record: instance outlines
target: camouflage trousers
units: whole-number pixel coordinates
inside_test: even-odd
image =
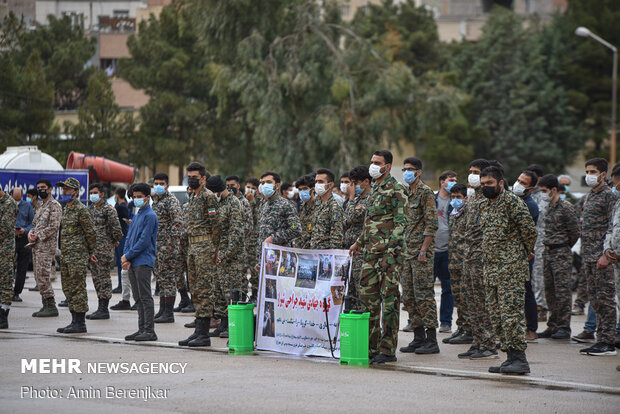
[[[548,308],[546,299],[544,286],[543,263],[544,263],[543,254],[545,248],[542,242],[544,234],[539,233],[534,250],[535,257],[531,277],[531,282],[537,305],[543,309],[547,309]]]
[[[191,244],[188,253],[188,278],[192,300],[196,310],[195,314],[196,318],[213,318],[214,308],[211,297],[217,270],[214,263],[215,251],[215,246],[209,241]]]
[[[40,247],[38,242],[32,250],[34,277],[38,288],[43,299],[54,298],[54,293],[51,282],[51,275],[52,263],[54,259],[56,251],[56,244],[46,245],[40,245]]]
[[[10,306],[12,302],[13,294],[13,273],[14,263],[15,247],[13,241],[13,245],[9,244],[0,250],[0,304]],[[14,237],[10,239],[14,241]]]
[[[547,323],[548,328],[555,332],[559,329],[563,329],[570,332],[571,310],[572,295],[571,288],[571,278],[572,254],[569,246],[551,250],[547,248],[543,255],[544,265],[544,271],[545,295],[549,312],[550,312]]]
[[[613,345],[614,341],[616,320],[617,316],[615,299],[616,293],[614,272],[612,266],[608,266],[603,269],[596,269],[596,262],[584,262],[584,271],[586,278],[588,294],[590,301],[595,312],[597,324],[597,341]]]
[[[176,284],[180,274],[182,278],[182,271],[179,265],[178,252],[174,250],[166,250],[165,245],[162,249],[158,248],[157,255],[153,272],[155,276],[156,280],[159,284],[160,293],[160,297],[172,297],[176,296]]]
[[[352,257],[351,271],[348,288],[348,296],[354,297],[359,299],[360,285],[360,281],[361,271],[363,263],[363,259],[361,255],[357,255]]]
[[[500,340],[501,350],[505,352],[509,350],[523,351],[528,347],[525,338],[525,316],[524,312],[525,292],[525,282],[529,276],[529,267],[526,261],[522,263],[513,263],[500,266],[485,266],[484,273],[484,281],[486,293],[486,304],[493,327],[497,336]]]
[[[589,302],[587,291],[587,283],[585,277],[584,269],[582,265],[582,267],[577,274],[577,294],[574,303],[582,308],[585,308],[586,303]]]
[[[69,310],[79,313],[83,313],[88,312],[88,299],[86,287],[86,279],[88,259],[88,255],[84,254],[68,254],[63,251],[60,264],[62,289],[68,303]]]
[[[188,286],[186,276],[188,273],[188,260],[187,262],[188,254],[188,248],[187,244],[182,241],[179,254],[177,260],[179,261],[179,265],[178,265],[181,270],[176,274],[176,287],[179,292],[188,291]]]
[[[403,302],[411,320],[411,325],[416,328],[423,327],[429,329],[433,329],[438,327],[437,314],[437,305],[435,300],[433,267],[434,265],[434,253],[427,252],[427,262],[421,262],[415,258],[410,258],[404,259],[400,276],[400,280],[403,287]]]
[[[400,266],[402,258],[390,255],[378,256],[365,253],[360,278],[360,303],[362,311],[370,313],[369,328],[369,356],[373,358],[380,353],[387,355],[394,355],[397,347],[399,326],[399,301],[400,297],[398,286]],[[381,332],[381,314],[383,306],[383,332]]]
[[[257,250],[256,246],[251,246],[246,248],[247,255],[246,256],[246,260],[247,266],[250,272],[250,277],[249,282],[254,290],[258,290],[259,282],[259,275],[256,269],[257,260],[256,255],[256,250]],[[247,289],[247,282],[246,287]]]
[[[464,296],[466,300],[466,306],[468,310],[473,339],[472,347],[479,348],[493,349],[496,344],[496,339],[490,319],[486,301],[486,292],[484,283],[483,266],[483,262],[481,258],[474,258],[464,260],[463,273],[463,282]]]
[[[112,286],[111,271],[115,264],[114,259],[113,250],[110,252],[105,252],[97,251],[95,254],[98,260],[96,263],[90,264],[91,273],[98,299],[105,300],[110,300],[112,296]]]
[[[245,291],[247,287],[247,280],[244,267],[244,263],[220,263],[217,267],[217,272],[215,284],[213,291],[212,301],[214,304],[214,313],[216,318],[220,319],[228,316],[228,308],[231,298],[231,290],[236,290]]]
[[[470,325],[468,312],[466,304],[465,291],[463,284],[463,266],[462,262],[455,265],[449,265],[451,287],[454,300],[454,304],[457,311],[457,317],[456,324],[458,328],[471,333],[471,325]]]

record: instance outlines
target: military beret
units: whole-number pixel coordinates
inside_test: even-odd
[[[223,191],[227,188],[224,181],[222,180],[221,176],[217,175],[216,176],[212,176],[208,178],[206,184],[206,188],[215,193],[218,193]]]

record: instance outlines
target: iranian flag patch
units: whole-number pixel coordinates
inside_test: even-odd
[[[216,210],[214,208],[210,208],[209,210],[208,208],[208,215],[211,216],[216,214]]]

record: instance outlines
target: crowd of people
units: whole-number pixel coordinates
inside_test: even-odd
[[[42,307],[32,317],[55,317],[59,315],[51,282],[55,260],[60,266],[62,289],[73,320],[58,333],[86,333],[86,320],[110,319],[110,310],[136,309],[138,313],[138,331],[124,338],[129,341],[155,341],[157,323],[174,323],[174,312],[194,312],[195,321],[185,325],[195,331],[178,345],[192,347],[209,346],[211,336],[228,337],[227,307],[233,295],[256,300],[262,243],[306,249],[348,249],[353,259],[347,294],[356,307],[370,313],[369,356],[373,365],[396,361],[401,305],[408,314],[407,332],[413,332],[413,340],[398,351],[423,355],[440,353],[437,332],[452,333],[441,341],[446,344],[472,344],[459,358],[479,360],[499,359],[498,348],[508,356],[502,364],[488,368],[493,373],[520,374],[531,372],[525,353],[528,343],[544,338],[593,343],[579,352],[591,356],[616,355],[620,329],[617,317],[620,240],[620,207],[616,206],[620,183],[620,163],[609,170],[607,161],[598,157],[585,162],[585,182],[592,189],[579,200],[570,191],[571,177],[543,173],[543,167],[535,164],[525,168],[511,187],[505,179],[501,162],[482,159],[471,160],[467,179],[460,180],[455,170],[440,174],[437,194],[422,180],[423,162],[414,156],[403,160],[403,184],[391,174],[393,155],[385,149],[373,153],[370,166],[358,166],[336,177],[331,170],[322,168],[286,183],[277,172],[267,171],[258,178],[212,176],[200,162],[187,165],[188,202],[182,203],[169,191],[168,175],[158,172],[150,183],[134,183],[128,190],[116,189],[114,207],[106,201],[106,188],[97,182],[89,186],[89,207],[79,200],[80,184],[74,177],[54,184],[63,189],[59,201],[52,198],[52,182],[43,178],[24,197],[20,188],[0,192],[0,281],[1,287],[0,328],[7,329],[11,301],[19,301],[31,256]],[[89,314],[86,286],[87,267],[91,273],[98,300],[98,308]],[[589,301],[588,320],[582,333],[571,336],[571,314],[583,314]],[[159,302],[157,314],[151,290],[152,273],[157,281]],[[437,279],[442,283],[438,313],[434,287]],[[111,270],[118,269],[118,288],[112,289]],[[108,306],[114,292],[122,295],[118,304]],[[571,301],[576,273],[577,299]],[[580,244],[580,254],[573,254],[573,246]],[[539,321],[546,322],[546,329],[539,332]],[[454,309],[458,315],[452,332]]]

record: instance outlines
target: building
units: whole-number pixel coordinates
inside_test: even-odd
[[[18,18],[23,18],[27,26],[31,26],[34,25],[35,19],[35,6],[36,0],[0,0],[0,21],[4,20],[11,10]]]

